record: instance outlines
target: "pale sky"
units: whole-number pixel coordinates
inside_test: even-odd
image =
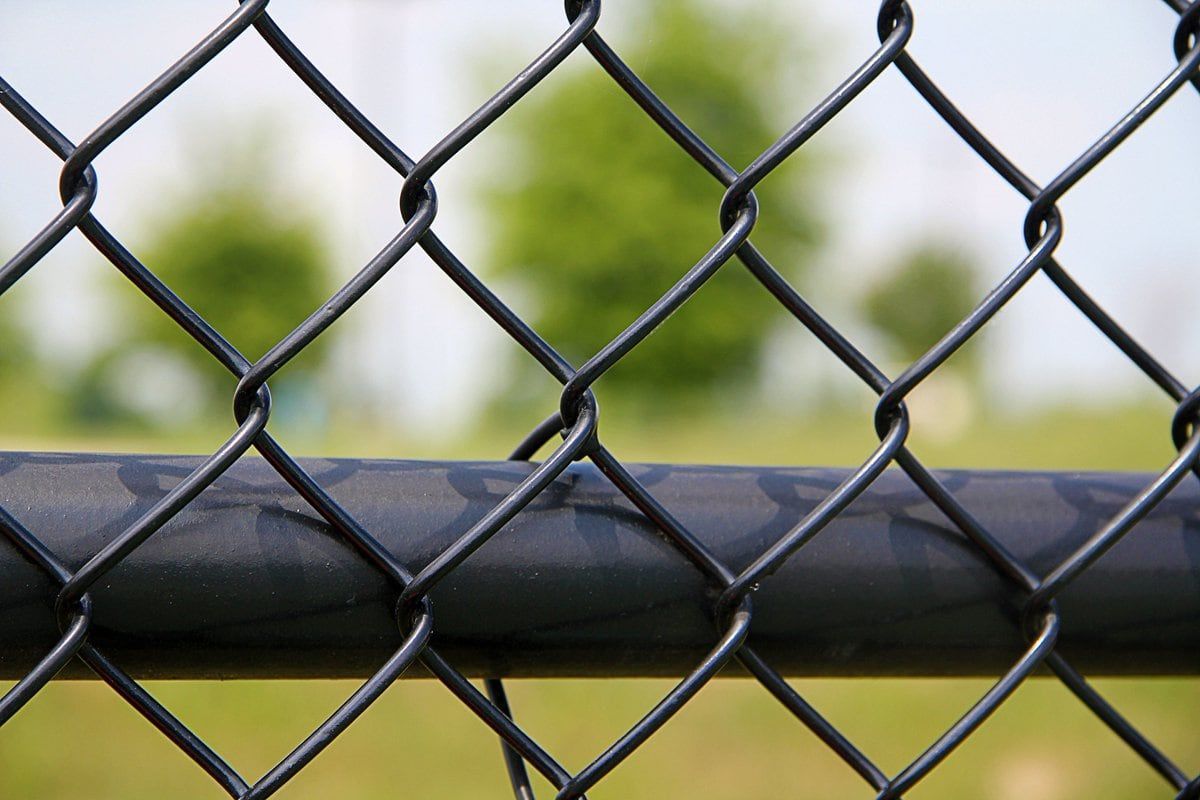
[[[916,0],[912,54],[983,130],[1035,179],[1045,183],[1145,95],[1175,64],[1170,45],[1177,17],[1160,3]],[[269,119],[282,134],[278,156],[291,186],[331,219],[340,276],[348,277],[401,228],[396,202],[401,181],[317,102],[256,35],[249,32],[104,153],[96,164],[101,186],[95,213],[136,253],[146,231],[142,222],[163,192],[189,178],[188,149],[253,120]],[[801,290],[836,322],[848,317],[848,299],[900,249],[933,235],[968,245],[979,258],[984,285],[996,283],[1026,252],[1020,234],[1026,203],[962,144],[893,69],[818,136],[838,157],[827,208],[831,237]],[[489,76],[498,88],[559,33],[565,24],[559,0],[494,3],[463,0],[324,2],[275,0],[271,14],[308,55],[410,155],[419,156],[483,100]],[[1200,169],[1194,146],[1200,127],[1200,96],[1188,87],[1060,203],[1066,223],[1059,258],[1090,292],[1186,382],[1200,378],[1197,254],[1192,215]],[[219,22],[233,4],[206,2],[10,3],[0,30],[0,73],[74,140],[86,134]],[[365,384],[372,399],[400,422],[421,423],[472,412],[474,392],[510,351],[500,330],[457,291],[420,252],[412,252],[339,324],[346,380]],[[1141,390],[1147,383],[1040,277],[990,327],[988,375],[1013,410],[1041,403],[1111,401]],[[43,324],[40,341],[52,356],[70,361],[120,323],[93,290],[95,274],[105,266],[74,233],[14,290]],[[795,121],[875,48],[875,2],[771,3],[823,56],[799,84],[808,104],[780,110],[780,119]],[[0,114],[0,247],[6,259],[58,210],[58,161],[9,117]],[[470,266],[485,252],[470,188],[493,154],[486,134],[435,178],[441,202],[435,229]],[[799,325],[780,345],[768,381],[802,400],[808,375],[838,370]],[[606,0],[599,28],[618,49],[638,32],[621,23],[638,4]],[[664,266],[681,274],[689,264]]]

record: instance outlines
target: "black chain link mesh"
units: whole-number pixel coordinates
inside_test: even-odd
[[[139,519],[74,572],[12,515],[0,508],[0,528],[9,542],[62,586],[55,602],[62,634],[56,646],[0,700],[1,726],[73,658],[79,658],[235,798],[262,798],[273,794],[348,726],[417,659],[500,737],[516,797],[533,797],[526,764],[545,776],[563,798],[580,798],[696,695],[730,659],[735,659],[883,798],[898,798],[929,774],[1039,667],[1047,667],[1183,798],[1200,798],[1200,777],[1191,779],[1128,722],[1056,651],[1058,594],[1136,525],[1198,462],[1200,431],[1193,425],[1200,399],[1125,332],[1053,258],[1063,233],[1057,202],[1189,81],[1200,91],[1200,2],[1167,1],[1179,17],[1172,43],[1177,65],[1133,109],[1044,187],[1033,182],[954,106],[908,52],[914,21],[913,8],[899,0],[883,1],[876,25],[881,46],[819,104],[739,173],[672,112],[596,32],[601,0],[568,1],[566,29],[541,55],[419,159],[412,160],[326,79],[266,13],[267,0],[248,0],[181,59],[76,145],[0,78],[0,104],[64,162],[59,185],[64,208],[0,270],[0,293],[9,289],[72,230],[77,228],[121,273],[239,380],[235,396],[236,430],[224,444]],[[346,541],[393,582],[399,594],[395,613],[404,641],[386,663],[279,764],[252,785],[88,640],[93,610],[89,589],[252,448]],[[167,287],[90,212],[98,194],[93,162],[104,150],[238,38],[253,29],[325,105],[391,168],[405,178],[399,202],[404,225],[391,241],[323,305],[253,364]],[[393,557],[281,447],[266,428],[272,403],[266,382],[354,304],[414,246],[419,246],[490,317],[563,385],[560,408],[523,441],[510,457],[526,460],[559,432],[564,440],[526,479],[454,543],[415,574]],[[720,209],[722,235],[701,259],[621,333],[578,368],[569,363],[509,308],[431,231],[439,207],[431,180],[446,163],[581,46],[645,113],[726,190]],[[574,460],[589,458],[704,575],[714,588],[715,641],[708,655],[630,730],[580,772],[570,773],[513,721],[500,680],[486,680],[483,694],[429,644],[436,624],[428,594],[437,584],[507,523]],[[880,396],[873,421],[881,443],[871,456],[791,531],[739,573],[719,561],[607,450],[598,432],[598,408],[589,388],[730,260],[736,260],[854,374]],[[753,591],[894,462],[1021,593],[1027,650],[960,719],[903,771],[889,777],[805,700],[746,642],[753,623]],[[753,188],[890,68],[898,69],[923,99],[999,176],[1030,201],[1023,228],[1029,253],[955,328],[895,378],[889,378],[800,296],[749,240],[759,214]],[[1089,321],[1178,404],[1171,429],[1179,454],[1157,478],[1050,574],[1037,576],[1007,551],[905,445],[910,424],[903,399],[983,327],[1038,272],[1044,273]]]

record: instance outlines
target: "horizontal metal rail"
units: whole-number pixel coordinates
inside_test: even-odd
[[[135,676],[161,678],[349,677],[370,675],[402,640],[394,619],[396,590],[331,531],[263,461],[244,458],[94,587],[91,641]],[[686,674],[719,636],[710,617],[715,598],[699,574],[590,464],[575,464],[432,592],[435,640],[441,654],[468,674],[479,676],[662,676]],[[902,473],[890,470],[755,592],[751,640],[759,653],[784,673],[795,675],[976,675],[1001,673],[1021,652],[1020,597]],[[1200,488],[1186,480],[1124,539],[1062,593],[1060,651],[1087,674],[1200,674]],[[0,455],[0,503],[75,569],[195,468],[193,457],[11,453]],[[390,551],[415,570],[442,551],[534,468],[530,464],[311,459],[303,464]],[[846,475],[845,470],[646,465],[630,468],[726,564],[743,567],[793,526]],[[1053,568],[1150,480],[1135,473],[942,472],[946,485],[1013,553],[1042,575]],[[57,640],[54,584],[12,547],[0,546],[0,675],[12,679],[25,674]],[[62,675],[87,678],[87,668],[76,662]]]

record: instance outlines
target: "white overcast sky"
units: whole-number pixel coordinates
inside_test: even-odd
[[[1176,17],[1161,3],[915,0],[916,31],[909,49],[967,114],[1030,175],[1044,184],[1141,98],[1175,65],[1170,46]],[[291,187],[333,220],[340,275],[348,276],[397,231],[399,181],[318,103],[255,34],[246,34],[100,157],[97,215],[135,251],[146,231],[143,222],[163,191],[189,179],[189,150],[201,140],[244,130],[248,120],[270,119],[282,135],[278,155]],[[1025,254],[1020,231],[1026,203],[953,136],[893,70],[820,134],[841,158],[829,199],[830,240],[806,289],[812,302],[838,319],[848,293],[882,269],[896,249],[934,235],[970,245],[993,284]],[[492,74],[497,88],[560,32],[564,24],[560,0],[443,0],[328,2],[275,0],[273,17],[327,74],[412,156],[418,156],[486,98],[480,84]],[[1196,211],[1200,171],[1195,145],[1200,128],[1200,98],[1189,86],[1061,203],[1066,222],[1060,261],[1186,382],[1200,378]],[[213,2],[13,2],[8,0],[0,27],[0,73],[74,140],[82,137],[219,22],[230,6]],[[471,410],[473,392],[507,352],[500,332],[419,253],[412,253],[340,325],[346,379],[365,382],[371,395],[406,422],[445,418],[447,410]],[[1146,383],[1040,279],[996,320],[988,349],[989,373],[1014,408],[1076,396],[1108,402],[1140,390]],[[15,290],[42,323],[41,341],[55,357],[71,359],[118,324],[92,290],[100,262],[76,233]],[[6,259],[58,210],[57,161],[6,115],[0,115],[0,246]],[[876,47],[874,2],[778,2],[772,4],[823,56],[798,83],[811,106]],[[485,136],[437,176],[441,205],[436,229],[470,265],[484,252],[469,187],[494,156]],[[780,349],[781,384],[802,390],[804,370],[829,368],[814,342],[799,330]],[[606,0],[600,28],[619,49],[638,32],[619,23],[637,3]],[[780,117],[798,119],[808,107],[796,106]]]

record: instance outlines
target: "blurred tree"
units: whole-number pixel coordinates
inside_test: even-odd
[[[958,323],[981,299],[973,259],[960,249],[940,243],[923,243],[904,255],[887,276],[870,287],[863,299],[864,312],[869,323],[888,339],[893,354],[907,364],[917,359]],[[947,366],[970,367],[976,350],[969,347],[958,352]]]
[[[15,315],[17,308],[10,298],[5,297],[6,302],[0,302],[0,384],[19,379],[21,373],[29,367],[32,357],[26,333],[17,322]]]
[[[285,182],[262,156],[270,151],[261,132],[244,137],[233,152],[199,153],[194,160],[202,165],[202,180],[160,203],[161,210],[149,219],[149,238],[134,250],[147,267],[253,362],[317,308],[328,295],[327,253],[319,220],[299,209],[291,197],[280,197]],[[129,312],[128,334],[115,351],[104,353],[82,378],[92,396],[86,416],[113,417],[105,409],[113,404],[96,388],[114,376],[163,377],[176,389],[189,381],[176,367],[184,364],[193,379],[185,395],[199,388],[201,398],[186,397],[188,407],[204,406],[210,399],[231,397],[234,378],[164,313],[121,280],[113,281]],[[279,382],[308,383],[327,339],[322,336],[280,372]],[[135,407],[143,400],[127,387],[109,385],[107,393],[140,414],[148,409]],[[176,362],[174,366],[163,360],[164,353]]]
[[[207,187],[180,204],[180,213],[159,226],[143,251],[145,264],[252,361],[310,314],[325,298],[327,268],[321,240],[312,221],[284,213],[256,180],[234,180]],[[140,322],[148,338],[173,343],[179,341],[178,326],[157,309],[143,305],[147,312]],[[197,365],[208,366],[213,358],[198,346],[178,347],[180,353]]]
[[[491,232],[488,265],[492,274],[511,280],[534,307],[528,318],[547,340],[577,365],[624,328],[668,288],[720,237],[717,209],[724,189],[664,134],[601,70],[588,61],[585,69],[554,74],[498,126],[513,173],[482,194]],[[636,44],[620,52],[652,89],[735,168],[743,168],[795,121],[799,113],[781,100],[806,72],[805,54],[797,52],[795,31],[735,7],[670,0],[645,6]],[[752,385],[764,339],[783,312],[734,258],[675,315],[601,380],[599,388],[612,387],[613,396],[651,408],[674,409],[681,402],[709,402],[715,394]],[[808,149],[794,155],[756,189],[762,214],[751,239],[789,276],[795,277],[820,233],[813,210],[816,171]],[[511,373],[514,381],[504,387],[506,400],[529,390],[528,373]]]
[[[27,280],[10,287],[0,298],[0,404],[9,411],[0,422],[0,430],[27,434],[55,424],[61,412],[61,395],[54,381],[54,368],[35,341],[36,328],[30,323],[27,311],[33,296],[30,291],[32,284]],[[0,261],[12,253],[12,248],[0,255]]]

